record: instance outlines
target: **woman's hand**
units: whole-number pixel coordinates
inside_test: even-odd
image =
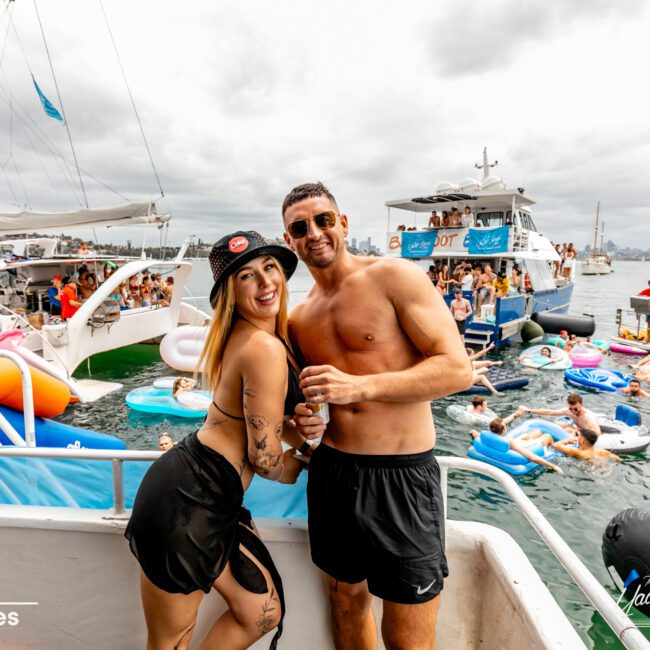
[[[304,464],[299,461],[295,458],[296,450],[292,448],[283,453],[282,461],[283,467],[281,475],[277,481],[284,484],[293,484],[295,483],[300,472],[304,468]]]
[[[308,440],[316,439],[321,437],[325,431],[326,425],[322,417],[313,415],[313,413],[305,403],[296,404],[293,420],[295,422],[298,433],[303,437]]]

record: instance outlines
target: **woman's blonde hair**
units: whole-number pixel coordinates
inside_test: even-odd
[[[212,392],[216,389],[221,372],[224,352],[234,325],[240,317],[237,311],[235,298],[234,281],[235,272],[228,277],[219,290],[213,311],[212,321],[194,374],[195,378],[200,370],[203,376],[203,382]],[[276,333],[288,346],[288,291],[286,277],[282,267],[274,257],[269,256],[273,261],[281,276],[282,289],[279,310],[276,320]]]

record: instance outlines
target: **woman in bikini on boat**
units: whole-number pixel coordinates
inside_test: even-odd
[[[268,244],[257,232],[238,232],[220,239],[208,256],[215,282],[210,298],[214,314],[199,364],[214,396],[203,426],[163,454],[149,469],[138,491],[126,535],[141,566],[141,592],[148,632],[148,648],[188,648],[202,596],[214,588],[225,600],[229,608],[213,625],[203,643],[205,647],[246,648],[277,626],[270,648],[276,648],[284,612],[282,583],[269,553],[259,537],[249,512],[242,506],[244,493],[256,473],[267,480],[294,483],[302,465],[294,456],[296,447],[305,455],[310,448],[288,423],[296,404],[305,401],[299,387],[298,368],[287,340],[287,279],[294,272],[298,259],[288,248]],[[281,437],[294,447],[282,453]]]

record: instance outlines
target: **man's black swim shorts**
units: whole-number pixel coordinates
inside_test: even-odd
[[[349,454],[322,444],[314,451],[310,462],[308,488],[309,530],[312,558],[316,565],[335,580],[355,584],[367,579],[370,593],[385,600],[405,604],[425,603],[439,594],[448,571],[444,548],[444,518],[439,467],[432,451],[409,455],[365,455]]]

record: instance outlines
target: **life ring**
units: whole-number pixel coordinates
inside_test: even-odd
[[[476,413],[463,406],[458,404],[447,406],[446,412],[449,417],[458,423],[470,426],[486,427],[494,419],[498,417],[492,410],[487,409],[482,413]]]
[[[523,366],[537,369],[554,370],[564,370],[571,367],[572,363],[567,353],[558,348],[545,345],[535,345],[528,349],[519,356],[518,360]],[[540,354],[544,348],[550,349],[550,357]]]
[[[574,368],[594,368],[600,365],[603,359],[602,355],[598,350],[593,347],[589,347],[581,345],[578,345],[573,348],[569,354]]]

